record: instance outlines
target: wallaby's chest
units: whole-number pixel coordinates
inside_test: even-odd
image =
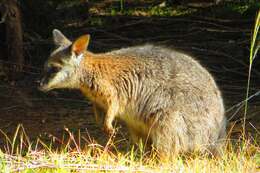
[[[101,107],[106,110],[108,107],[108,99],[106,95],[105,97],[105,94],[101,92],[92,90],[86,87],[81,87],[80,89],[83,94],[91,101],[95,103]]]

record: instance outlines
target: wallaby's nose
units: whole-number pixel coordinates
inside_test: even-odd
[[[43,86],[44,84],[44,80],[46,79],[42,78],[40,81],[39,86]]]
[[[41,91],[46,92],[47,90],[46,85],[46,81],[45,77],[43,77],[40,82],[39,85],[38,89]]]

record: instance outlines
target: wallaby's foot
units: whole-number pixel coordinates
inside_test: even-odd
[[[103,128],[103,130],[106,134],[110,136],[114,134],[115,130],[112,125],[109,125],[105,124]]]

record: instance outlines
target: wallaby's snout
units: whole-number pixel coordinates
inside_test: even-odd
[[[46,92],[50,90],[51,88],[48,87],[49,79],[48,77],[44,75],[40,81],[38,88],[40,91]]]
[[[38,88],[40,91],[47,92],[48,91],[46,85],[46,78],[43,77],[40,81]]]
[[[48,91],[48,87],[46,86],[48,86],[48,82],[49,80],[46,74],[45,69],[44,67],[44,71],[42,75],[41,76],[40,81],[39,79],[38,90],[39,90],[43,92],[47,92]]]
[[[56,79],[60,72],[62,68],[59,64],[53,62],[53,58],[50,57],[46,63],[45,62],[43,74],[41,79],[40,82],[38,89],[41,91],[46,92],[52,89],[54,89],[58,82],[57,83],[57,79]]]

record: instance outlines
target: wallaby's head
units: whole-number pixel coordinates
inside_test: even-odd
[[[57,48],[52,52],[50,56],[46,62],[44,66],[44,76],[41,81],[39,89],[43,91],[48,91],[52,89],[59,88],[77,88],[78,82],[78,77],[77,72],[79,68],[79,64],[84,57],[84,54],[88,45],[90,37],[89,35],[84,35],[80,37],[74,42],[72,42],[68,39],[58,30],[54,28],[53,32],[53,36],[54,42]]]

